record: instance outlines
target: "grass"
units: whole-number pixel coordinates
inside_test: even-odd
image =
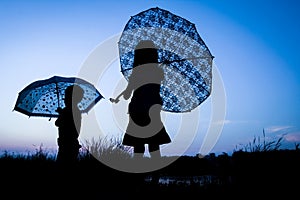
[[[87,195],[97,193],[96,191],[106,192],[113,197],[126,199],[126,195],[132,199],[134,194],[138,196],[147,194],[148,197],[156,197],[162,195],[175,194],[179,197],[185,197],[196,195],[204,196],[221,195],[221,194],[230,196],[242,192],[252,194],[263,193],[267,194],[276,190],[290,194],[295,194],[294,189],[298,188],[299,184],[294,184],[295,180],[299,180],[300,174],[298,171],[300,167],[300,154],[299,145],[295,145],[295,149],[291,150],[280,149],[283,138],[272,140],[268,140],[263,129],[262,137],[256,137],[250,142],[236,149],[231,157],[225,152],[218,156],[212,153],[203,157],[195,156],[162,157],[162,161],[172,160],[171,164],[157,171],[146,173],[131,173],[121,172],[110,167],[105,164],[108,160],[117,160],[121,163],[132,160],[132,149],[122,145],[119,139],[103,138],[93,139],[89,141],[84,141],[82,151],[79,158],[79,165],[75,167],[61,170],[56,164],[54,156],[46,151],[42,145],[36,148],[35,152],[31,154],[20,154],[4,152],[0,158],[0,162],[1,172],[7,176],[2,176],[2,182],[8,185],[7,189],[14,188],[26,188],[25,193],[32,190],[28,183],[33,183],[34,187],[47,192],[49,188],[53,188],[52,182],[56,183],[55,188],[65,188],[66,184],[72,186]],[[172,180],[167,184],[156,180],[163,180]],[[145,162],[151,162],[150,158],[145,158]],[[2,191],[6,191],[6,187],[2,187]],[[117,192],[109,193],[112,189]],[[148,180],[155,180],[155,183]]]
[[[121,145],[121,140],[117,138],[110,138],[106,137],[102,138],[100,137],[97,139],[93,138],[90,140],[85,140],[82,145],[83,149],[84,149],[83,153],[80,157],[84,157],[88,154],[92,155],[96,158],[101,160],[103,159],[107,160],[112,158],[117,159],[127,159],[132,158],[132,148],[125,146]]]
[[[280,137],[276,140],[269,140],[266,136],[264,128],[263,130],[262,137],[258,136],[254,136],[253,140],[249,142],[250,143],[244,145],[244,143],[241,148],[236,148],[235,151],[256,152],[260,152],[273,151],[279,150],[281,146],[281,144],[283,140],[283,136]],[[297,147],[300,145],[298,144],[296,147]]]
[[[29,152],[25,154],[23,153],[18,153],[6,151],[3,152],[0,157],[1,161],[11,161],[15,160],[32,161],[44,162],[47,161],[55,161],[56,157],[56,156],[44,149],[43,144],[42,144],[36,148],[34,152]]]

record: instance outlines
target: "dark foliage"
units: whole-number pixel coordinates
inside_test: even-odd
[[[225,153],[221,155],[217,156],[213,153],[202,158],[195,156],[184,156],[180,157],[174,162],[162,169],[153,172],[143,173],[128,173],[115,170],[103,164],[92,156],[88,154],[81,158],[77,165],[67,166],[59,166],[53,158],[48,158],[39,154],[38,158],[34,156],[28,157],[4,155],[0,160],[1,172],[2,194],[6,193],[12,197],[20,195],[31,197],[39,197],[39,194],[56,197],[63,195],[73,195],[84,198],[109,196],[113,198],[133,199],[168,196],[184,197],[184,198],[196,196],[202,197],[207,196],[211,197],[218,196],[238,197],[241,194],[254,197],[258,195],[273,196],[278,192],[282,194],[293,196],[297,194],[297,189],[299,186],[300,152],[297,148],[296,150],[276,150],[260,152],[235,151],[231,157]],[[167,178],[174,179],[168,183],[156,182],[160,178]],[[201,181],[195,181],[195,176]],[[167,156],[161,159],[169,159]]]

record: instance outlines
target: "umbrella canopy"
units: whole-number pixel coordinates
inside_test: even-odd
[[[162,110],[172,112],[184,112],[191,111],[203,102],[210,96],[212,85],[212,67],[213,57],[208,48],[198,33],[194,24],[189,21],[166,10],[156,7],[141,12],[136,15],[132,16],[125,26],[118,43],[120,60],[121,71],[127,81],[132,72],[134,56],[134,51],[137,44],[142,40],[152,40],[158,50],[158,61],[163,69],[165,77],[161,85],[160,93],[163,100]]]
[[[99,91],[90,83],[80,78],[72,77],[67,77],[53,76],[53,77],[46,79],[33,82],[27,86],[21,91],[19,92],[17,100],[14,109],[15,110],[29,116],[54,117],[58,117],[58,114],[55,110],[59,107],[65,107],[64,100],[65,93],[65,89],[69,86],[74,84],[78,85],[82,88],[84,92],[83,97],[81,101],[78,106],[82,113],[87,113],[99,100],[103,98]]]

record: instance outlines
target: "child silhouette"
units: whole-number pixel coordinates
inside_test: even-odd
[[[125,90],[119,94],[116,99],[110,98],[111,102],[115,103],[119,102],[119,99],[122,95],[126,101],[131,97],[128,109],[129,117],[129,121],[122,143],[123,145],[132,146],[134,147],[134,157],[143,157],[145,150],[145,144],[148,144],[148,147],[151,158],[161,158],[160,147],[161,144],[171,143],[171,140],[161,120],[161,116],[160,116],[162,104],[163,103],[160,94],[160,84],[164,77],[164,72],[158,65],[158,53],[153,42],[149,40],[141,40],[135,49],[134,58],[134,63],[132,73],[129,78],[128,84]]]
[[[78,140],[79,135],[81,126],[81,112],[78,107],[78,103],[80,102],[83,97],[84,90],[80,86],[76,85],[71,85],[66,88],[64,101],[65,103],[65,108],[58,108],[57,111],[60,114],[54,124],[58,127],[58,140],[57,138],[58,147],[57,162],[65,164],[74,164],[78,158],[79,150],[81,147]]]

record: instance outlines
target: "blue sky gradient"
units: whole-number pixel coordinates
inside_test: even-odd
[[[0,2],[0,69],[2,97],[1,101],[0,150],[16,150],[25,151],[34,149],[41,144],[47,149],[56,150],[57,129],[54,125],[54,119],[50,120],[43,118],[30,118],[18,112],[12,112],[19,91],[33,81],[50,77],[54,75],[71,76],[76,76],[89,56],[99,45],[113,36],[120,33],[131,16],[149,8],[157,6],[187,19],[195,24],[200,35],[215,57],[214,62],[221,76],[226,94],[226,115],[222,131],[211,151],[216,153],[231,152],[239,145],[250,143],[255,136],[262,136],[263,128],[268,139],[275,140],[283,136],[283,148],[294,148],[296,143],[300,143],[300,87],[299,47],[300,23],[299,2],[291,0],[265,1],[252,0],[246,1],[230,0],[226,1],[212,0],[208,1],[184,0],[139,1],[135,0],[125,1],[71,1],[67,0],[59,1],[30,1],[5,0]],[[190,120],[190,123],[200,125],[197,134],[184,154],[193,155],[198,154],[212,114],[210,99],[198,108],[200,113],[196,121]],[[122,80],[117,60],[109,68],[108,73],[114,73],[113,77],[106,78],[96,86],[107,99],[114,94],[109,85],[108,80]],[[105,118],[112,115],[111,106],[106,100],[101,100],[96,106],[94,110],[100,123],[105,124]],[[166,125],[171,137],[175,139],[179,116],[167,115]],[[104,125],[104,131],[107,135],[122,134],[115,124],[109,122],[109,126]],[[181,148],[179,140],[175,147],[162,152],[167,155],[176,154],[176,148]]]

